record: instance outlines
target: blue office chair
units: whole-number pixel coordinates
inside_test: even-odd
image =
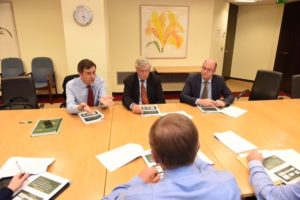
[[[32,65],[32,70],[31,74],[32,74],[35,85],[36,90],[46,90],[48,91],[50,103],[53,103],[52,97],[52,93],[51,89],[53,88],[55,89],[55,93],[57,96],[57,89],[56,84],[55,73],[52,60],[48,57],[36,57],[32,59],[31,67]]]
[[[25,73],[23,63],[21,59],[19,58],[12,57],[10,58],[6,58],[2,59],[1,64],[1,71],[0,75],[1,79],[4,78],[14,77],[19,76],[25,75]],[[0,88],[1,90],[1,86]]]

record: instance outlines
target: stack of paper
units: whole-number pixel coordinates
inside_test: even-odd
[[[124,165],[136,158],[142,155],[142,154],[144,150],[142,146],[137,144],[132,144],[130,143],[125,145],[107,152],[97,155],[96,158],[111,172]]]
[[[214,134],[217,139],[230,149],[236,153],[239,153],[249,151],[257,148],[256,146],[238,135],[232,131],[225,131],[227,132],[220,133],[216,133]]]
[[[49,165],[54,162],[55,158],[37,158],[19,157],[10,157],[5,163],[0,170],[0,178],[11,177],[21,172],[32,174],[38,174],[44,172],[46,172]]]

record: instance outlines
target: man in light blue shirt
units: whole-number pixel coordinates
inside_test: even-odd
[[[250,152],[247,158],[249,166],[250,174],[250,183],[253,187],[257,198],[259,200],[299,200],[300,198],[300,181],[297,182],[293,184],[287,185],[282,185],[278,186],[274,185],[274,184],[269,176],[266,172],[264,168],[262,163],[263,159],[262,154],[261,154],[256,151],[251,151],[253,152]]]
[[[100,77],[96,75],[96,65],[92,61],[87,59],[84,59],[79,62],[77,69],[79,76],[78,78],[75,78],[69,81],[66,86],[66,93],[67,101],[66,99],[67,110],[71,113],[78,113],[82,111],[93,112],[93,110],[91,107],[100,105],[103,108],[105,108],[113,103],[113,97],[106,95],[106,88],[104,80]],[[90,105],[87,104],[90,100]]]
[[[155,161],[160,164],[164,171],[164,175],[161,180],[155,168],[147,168],[140,172],[140,174],[127,183],[119,186],[114,189],[111,194],[103,198],[106,200],[116,199],[145,200],[159,200],[170,199],[174,200],[178,199],[185,200],[205,199],[212,200],[241,200],[240,191],[234,178],[231,174],[216,169],[212,166],[198,158],[197,154],[199,147],[199,143],[198,130],[192,121],[184,115],[178,114],[170,114],[162,117],[155,122],[150,129],[149,138],[152,156]]]

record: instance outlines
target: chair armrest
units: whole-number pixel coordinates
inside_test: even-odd
[[[30,73],[25,74],[25,76],[33,76],[32,72],[28,72]]]
[[[241,92],[239,94],[236,98],[237,102],[240,98],[241,97],[247,93],[250,93],[250,90],[246,89],[247,90],[244,90]]]
[[[47,81],[50,83],[55,83],[55,71],[51,72],[47,75]]]

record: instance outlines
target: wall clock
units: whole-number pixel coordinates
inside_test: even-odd
[[[91,9],[88,7],[84,5],[80,5],[76,7],[73,13],[74,20],[80,25],[82,26],[86,26],[90,24],[93,18],[93,14]]]

